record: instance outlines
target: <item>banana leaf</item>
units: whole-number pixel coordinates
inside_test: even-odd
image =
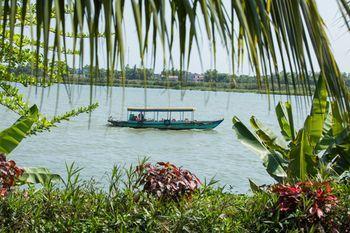
[[[294,123],[293,120],[291,105],[288,101],[284,104],[281,102],[279,102],[275,109],[276,114],[277,118],[281,131],[281,133],[284,137],[286,141],[290,141],[294,139],[295,137]]]
[[[331,164],[332,169],[339,175],[340,175],[350,170],[350,130],[348,129],[344,129],[335,139],[333,144],[331,144],[327,150],[321,158],[322,162],[326,164]]]
[[[323,135],[324,130],[325,122],[327,118],[328,108],[327,109],[328,104],[327,103],[327,91],[325,83],[322,77],[320,77],[317,84],[313,100],[310,116],[307,123],[310,124],[308,127],[304,126],[304,129],[308,130],[307,134],[309,135],[308,142],[309,140],[310,145],[312,148],[316,148],[316,147]]]
[[[233,117],[233,128],[236,133],[238,139],[241,143],[245,145],[259,155],[269,175],[279,182],[281,182],[287,175],[286,170],[287,162],[280,154],[273,151],[268,150],[258,138],[236,117]]]
[[[250,189],[251,189],[253,193],[260,193],[262,190],[255,182],[250,179],[249,178]]]
[[[340,112],[338,104],[336,102],[332,102],[331,105],[333,118],[332,116],[332,132],[334,137],[338,137],[345,129],[345,127],[343,124],[343,123]]]
[[[35,105],[31,107],[31,108],[28,115],[27,116],[23,116],[20,118],[10,127],[1,132],[0,133],[0,153],[9,154],[15,149],[18,145],[27,135],[38,116],[38,110],[36,106],[37,105]]]
[[[335,143],[335,138],[333,134],[334,118],[334,114],[333,114],[331,106],[332,104],[331,102],[327,102],[327,112],[324,123],[323,128],[322,136],[321,138],[317,144],[314,150],[316,154],[320,154],[320,152],[327,150],[329,147]]]
[[[269,150],[275,150],[279,152],[283,155],[286,153],[288,149],[287,144],[284,140],[275,135],[274,132],[264,125],[257,119],[253,116],[250,121],[251,125],[254,129],[255,133],[264,144]]]
[[[290,154],[290,163],[288,169],[288,174],[290,177],[297,178],[304,180],[311,176],[315,176],[317,172],[318,163],[317,148],[323,148],[319,144],[323,136],[325,124],[327,117],[328,110],[327,97],[327,91],[325,83],[321,76],[318,81],[313,99],[310,115],[306,118],[303,129],[300,130],[296,139],[292,144],[292,148]],[[330,127],[327,124],[326,127]]]
[[[290,161],[288,168],[288,177],[292,178],[296,178],[302,180],[306,180],[306,179],[316,175],[317,172],[318,158],[313,152],[313,148],[310,143],[310,136],[309,131],[310,133],[311,120],[309,115],[305,122],[304,129],[300,130],[295,141],[291,145],[291,150],[289,155]]]
[[[47,184],[53,182],[58,182],[62,181],[62,177],[61,179],[60,175],[51,173],[47,168],[24,168],[24,172],[20,178],[19,180],[25,184]]]

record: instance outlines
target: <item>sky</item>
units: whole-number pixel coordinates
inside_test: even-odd
[[[327,26],[327,30],[333,51],[341,71],[346,72],[350,72],[350,35],[342,20],[336,0],[316,0],[317,4],[318,4],[320,13],[324,20]],[[132,65],[140,65],[137,35],[132,16],[131,9],[126,8],[125,26],[126,46],[126,63]],[[191,62],[189,67],[189,71],[198,73],[203,72],[208,69],[214,68],[214,65],[210,48],[206,39],[206,36],[203,31],[204,38],[200,38],[200,48],[203,62],[202,65],[199,58],[199,54],[196,48],[193,49],[191,57]],[[218,57],[215,68],[221,72],[230,72],[229,58],[227,56],[223,46],[218,46]],[[162,54],[159,52],[156,59],[156,72],[160,72],[163,67],[162,58]],[[178,50],[178,44],[175,44],[172,54],[175,59],[175,67],[178,66],[178,59],[179,55]],[[252,74],[246,61],[242,69],[237,73]],[[151,54],[146,58],[146,63],[149,67],[152,63],[152,56]],[[127,22],[132,22],[132,25],[128,24]]]
[[[319,8],[319,11],[325,22],[328,35],[333,53],[341,71],[350,73],[350,33],[345,25],[337,4],[337,0],[316,0]],[[136,29],[130,1],[126,1],[124,20],[125,63],[131,66],[140,66],[139,49]],[[209,69],[215,68],[212,54],[203,25],[200,26],[202,31],[199,35],[199,44],[202,61],[201,63],[196,45],[193,46],[189,68],[190,72],[202,73]],[[231,69],[230,60],[223,46],[218,43],[217,48],[217,52],[216,69],[220,72],[231,73]],[[163,69],[163,59],[160,40],[158,42],[158,51],[157,49],[155,72],[160,73]],[[100,41],[99,62],[100,67],[107,67],[104,41]],[[254,75],[250,68],[248,61],[245,59],[244,63],[240,69],[235,68],[235,74],[241,74]],[[172,53],[174,60],[174,67],[179,69],[179,45],[175,39]],[[153,54],[150,52],[145,59],[146,67],[152,67],[153,61]],[[89,64],[88,53],[89,47],[85,45],[84,52],[84,65]],[[68,64],[73,65],[72,57],[68,57]],[[223,0],[224,4],[229,5],[230,0]],[[100,30],[104,32],[104,27],[102,23]],[[316,58],[313,58],[314,63],[317,63]],[[179,36],[175,34],[175,38]],[[73,44],[69,42],[68,44]]]
[[[324,20],[327,26],[327,30],[330,41],[334,54],[339,66],[341,71],[350,72],[350,33],[345,26],[342,18],[337,4],[335,0],[315,0],[318,4],[320,13]]]

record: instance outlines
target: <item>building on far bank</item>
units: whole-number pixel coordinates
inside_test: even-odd
[[[178,76],[174,75],[171,75],[168,77],[169,81],[176,82],[179,80]]]
[[[170,75],[168,76],[162,75],[163,80],[168,80],[172,82],[176,82],[180,80],[179,79],[177,75]]]
[[[162,75],[158,74],[154,74],[153,77],[154,80],[162,80]]]
[[[203,78],[205,78],[203,74],[199,74],[195,73],[191,78],[193,79],[190,81],[198,83],[199,82],[204,82],[205,79]]]

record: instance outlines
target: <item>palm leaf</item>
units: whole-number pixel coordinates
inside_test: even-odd
[[[201,30],[199,20],[203,18],[206,34],[214,52],[214,62],[216,57],[216,46],[219,39],[226,48],[227,53],[231,52],[232,67],[241,65],[245,53],[249,63],[256,74],[257,82],[260,88],[264,88],[268,91],[276,89],[273,77],[277,77],[278,89],[284,82],[288,93],[292,94],[290,87],[297,93],[310,94],[312,82],[316,79],[313,69],[314,65],[319,67],[330,96],[338,104],[341,116],[344,122],[350,122],[346,113],[350,111],[349,91],[345,84],[333,55],[326,32],[323,20],[319,13],[315,0],[232,0],[228,7],[222,0],[132,0],[132,9],[126,9],[134,13],[133,22],[126,22],[128,26],[132,23],[136,26],[140,52],[140,57],[142,62],[148,50],[149,31],[153,30],[152,42],[154,59],[156,55],[157,40],[161,39],[163,53],[169,52],[169,64],[172,60],[172,50],[176,39],[179,44],[178,48],[180,68],[188,67],[194,42],[200,52],[202,48],[198,43],[197,36]],[[43,51],[43,65],[47,67],[49,55],[54,61],[54,56],[66,50],[66,32],[67,17],[71,18],[74,51],[78,40],[80,40],[80,62],[84,63],[83,58],[88,55],[90,65],[98,67],[101,47],[98,42],[103,39],[106,43],[107,51],[106,59],[109,72],[111,75],[117,66],[123,70],[125,65],[124,60],[124,39],[123,29],[125,10],[125,0],[97,1],[59,1],[55,0],[41,1],[35,0],[28,4],[35,6],[34,16],[35,20],[29,20],[32,11],[22,11],[23,15],[19,17],[21,22],[25,21],[27,26],[36,26],[36,40],[43,43],[37,43],[37,66],[39,66],[39,51]],[[18,4],[17,1],[4,0],[0,2],[3,36],[7,28],[13,34],[17,19],[16,14],[28,1]],[[349,2],[345,0],[336,0],[342,7],[343,15],[349,15]],[[90,53],[84,56],[84,46],[88,46]],[[56,52],[50,53],[49,49],[50,45],[54,45]],[[230,49],[236,40],[238,48]],[[50,33],[55,34],[55,40],[50,40]],[[91,74],[91,85],[94,85],[94,78]],[[288,79],[288,71],[291,75],[291,83]],[[313,56],[317,59],[316,63],[311,60]],[[57,38],[63,36],[63,41]],[[312,71],[311,76],[309,72],[310,67]],[[227,13],[227,8],[232,8]],[[169,9],[169,14],[164,13]],[[63,49],[60,49],[62,41]]]
[[[350,1],[346,0],[338,0],[338,2],[342,16],[344,20],[345,24],[350,32]]]

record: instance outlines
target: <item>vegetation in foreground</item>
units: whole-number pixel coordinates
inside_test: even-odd
[[[350,189],[345,180],[328,182],[305,182],[292,185],[286,184],[261,188],[252,195],[234,194],[222,188],[214,188],[213,183],[199,185],[197,178],[188,171],[168,163],[160,163],[154,166],[147,164],[127,169],[114,168],[109,179],[109,186],[102,189],[92,180],[88,182],[82,182],[79,178],[79,170],[71,166],[67,168],[68,176],[61,187],[47,183],[43,188],[15,189],[2,199],[0,203],[0,228],[2,232],[138,232],[348,232],[350,228],[350,204],[349,200]]]
[[[98,64],[98,37],[104,37],[107,43],[107,64],[109,73],[113,70],[117,59],[120,67],[124,67],[124,42],[122,29],[124,1],[93,1],[93,5],[86,1],[44,1],[23,1],[22,5],[14,1],[1,1],[2,31],[0,90],[0,104],[17,113],[20,117],[11,127],[0,132],[0,187],[1,195],[0,230],[5,232],[14,231],[60,232],[143,231],[179,232],[226,231],[232,232],[257,231],[345,232],[349,230],[349,187],[345,178],[350,168],[349,129],[350,95],[330,48],[324,25],[315,1],[232,1],[231,14],[226,14],[225,4],[214,4],[210,1],[202,1],[198,8],[202,11],[209,40],[213,46],[213,53],[216,58],[215,31],[219,34],[227,49],[232,51],[232,70],[241,64],[240,54],[247,51],[249,61],[257,76],[257,86],[273,90],[275,79],[269,80],[269,74],[277,74],[277,85],[290,85],[286,66],[293,70],[291,78],[294,91],[300,90],[304,93],[312,93],[311,81],[316,79],[313,69],[314,62],[306,60],[314,55],[321,70],[319,80],[323,80],[328,93],[328,98],[323,91],[315,93],[313,108],[304,125],[298,132],[294,130],[293,119],[288,103],[279,107],[279,120],[284,140],[278,138],[255,119],[250,119],[255,132],[251,132],[235,117],[234,126],[242,142],[250,145],[259,153],[268,172],[279,184],[263,188],[251,183],[254,196],[232,194],[208,185],[201,186],[197,178],[189,172],[168,163],[143,166],[126,171],[126,182],[119,179],[123,176],[118,169],[113,169],[109,191],[98,188],[94,182],[83,183],[79,181],[78,170],[68,168],[68,177],[63,186],[53,186],[52,182],[62,180],[58,174],[52,174],[45,168],[18,168],[13,160],[7,161],[7,157],[26,136],[52,128],[55,124],[84,112],[90,112],[96,105],[71,111],[51,119],[44,116],[35,105],[28,105],[13,83],[20,83],[25,86],[46,86],[63,81],[67,65],[59,58],[62,53],[67,57],[66,36],[71,36],[74,41],[73,53],[83,57],[83,50],[75,52],[75,44],[79,38],[83,49],[83,37],[89,39],[90,65]],[[141,65],[148,50],[148,31],[153,29],[163,41],[162,45],[172,50],[174,32],[173,27],[178,23],[180,30],[180,70],[190,63],[189,57],[193,42],[197,41],[196,18],[197,1],[169,1],[172,8],[171,21],[167,20],[162,1],[144,1],[144,8],[137,1],[132,2],[139,40]],[[11,71],[18,66],[36,67],[35,76],[23,74],[13,75]],[[343,18],[348,27],[349,1],[338,0]],[[74,31],[73,35],[65,31],[66,9],[70,10]],[[36,26],[36,38],[25,39],[24,33],[29,26]],[[102,35],[97,22],[106,22],[105,31]],[[156,46],[157,34],[153,32],[154,56]],[[151,27],[150,18],[161,20]],[[143,11],[148,15],[144,21],[139,17]],[[43,188],[38,190],[34,183],[44,184]],[[281,54],[282,68],[278,61],[277,53]],[[20,36],[15,33],[17,27],[21,27]],[[20,189],[20,185],[28,185],[29,189]],[[50,41],[50,33],[54,33],[55,39]],[[315,179],[321,174],[325,175],[324,179]],[[92,75],[90,85],[96,84]],[[28,49],[36,45],[36,52]],[[170,29],[170,40],[165,39]],[[237,38],[237,48],[232,46]],[[307,74],[310,67],[313,75]],[[83,26],[86,18],[87,27]]]

